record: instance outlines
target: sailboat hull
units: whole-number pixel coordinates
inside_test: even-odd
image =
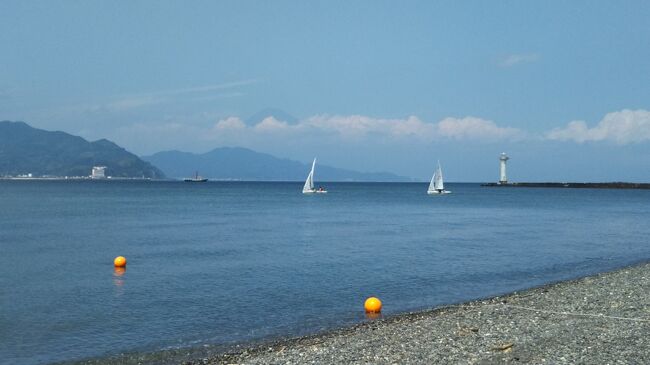
[[[320,190],[322,191],[316,190],[311,191],[307,190],[308,191],[303,191],[303,194],[325,194],[328,192],[325,190]]]
[[[436,190],[432,191],[427,191],[427,194],[432,195],[442,195],[449,194],[452,192],[450,191],[445,190],[439,191]]]

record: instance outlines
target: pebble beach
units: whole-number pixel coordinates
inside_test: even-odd
[[[370,321],[356,326],[322,334],[267,343],[250,347],[236,348],[216,356],[183,362],[185,364],[458,364],[491,364],[514,363],[537,364],[650,364],[650,263],[571,281],[558,283],[498,297],[415,313],[411,313]]]

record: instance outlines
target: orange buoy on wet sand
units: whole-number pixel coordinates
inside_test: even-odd
[[[125,257],[121,256],[119,256],[114,259],[114,266],[117,267],[125,267],[127,262]]]
[[[367,298],[364,304],[365,310],[368,313],[380,313],[382,308],[382,303],[378,298],[374,297],[371,297]]]

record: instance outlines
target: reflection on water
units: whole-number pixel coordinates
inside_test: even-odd
[[[124,275],[126,271],[126,268],[124,267],[115,267],[114,270],[114,276],[116,277],[120,277]]]
[[[4,264],[0,266],[0,363],[32,365],[121,353],[208,344],[226,344],[281,335],[299,335],[382,317],[378,314],[364,316],[363,300],[373,294],[382,299],[384,316],[502,293],[618,267],[650,257],[650,224],[650,191],[571,189],[513,189],[483,188],[476,184],[449,184],[453,194],[437,199],[426,195],[426,184],[329,183],[327,196],[309,197],[300,193],[302,183],[211,182],[198,184],[168,182],[88,181],[70,182],[0,181],[0,251]],[[125,268],[114,268],[111,261],[118,253],[132,259],[127,277]],[[10,331],[3,331],[3,318],[12,320]],[[72,259],[75,263],[73,274],[65,264]]]
[[[366,318],[369,320],[374,320],[382,318],[382,314],[380,313],[376,313],[366,312]]]
[[[113,283],[116,290],[115,291],[115,296],[119,296],[123,295],[124,291],[125,278],[126,268],[124,267],[114,267],[113,278]]]

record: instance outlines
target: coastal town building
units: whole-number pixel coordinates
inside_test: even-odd
[[[105,173],[106,166],[94,166],[92,169],[91,174],[91,178],[94,179],[101,179],[106,178]]]

